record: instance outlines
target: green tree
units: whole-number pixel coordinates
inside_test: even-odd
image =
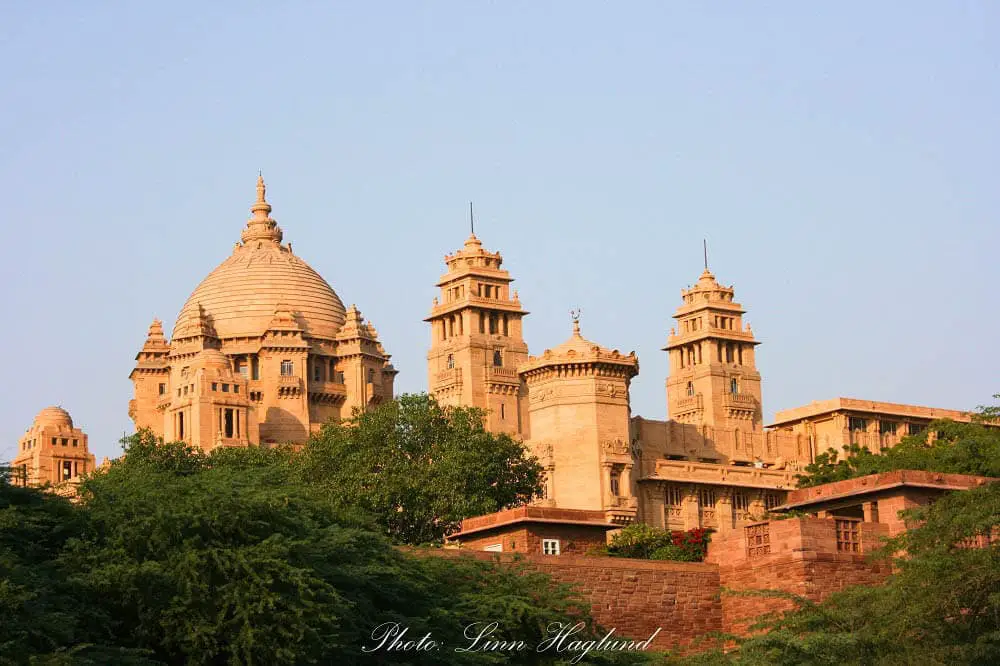
[[[507,653],[453,651],[466,644],[465,627],[471,623],[498,622],[491,639],[537,645],[552,622],[585,623],[584,638],[597,636],[586,605],[567,587],[524,565],[446,557],[437,548],[418,557],[395,548],[362,517],[344,512],[325,485],[303,482],[297,453],[289,449],[230,449],[206,454],[181,444],[163,444],[144,431],[126,441],[127,455],[83,482],[82,503],[76,505],[37,490],[0,487],[0,664],[303,664],[322,663],[489,664],[510,662]],[[440,647],[429,652],[364,652],[375,645],[372,630],[386,621],[408,628],[408,640],[430,634]],[[566,655],[527,651],[514,658],[515,663],[563,664]],[[590,663],[635,663],[636,656],[598,656]]]
[[[481,409],[442,406],[426,394],[406,395],[354,417],[350,422],[329,424],[306,445],[297,461],[298,472],[307,483],[324,488],[341,508],[360,509],[370,514],[394,542],[408,544],[435,543],[459,526],[460,520],[527,503],[540,492],[543,469],[528,455],[523,445],[508,436],[485,431]]]

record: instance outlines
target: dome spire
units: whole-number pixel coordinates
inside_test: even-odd
[[[267,240],[277,243],[281,242],[283,235],[275,220],[270,217],[272,208],[266,199],[266,186],[261,172],[259,171],[256,188],[256,200],[250,210],[252,215],[247,223],[247,227],[242,234],[242,241],[245,243],[256,240]]]

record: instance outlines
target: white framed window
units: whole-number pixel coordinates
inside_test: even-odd
[[[502,543],[497,543],[495,544],[491,544],[484,547],[484,551],[491,552],[503,552]]]
[[[542,552],[546,555],[560,555],[560,541],[557,539],[542,539]]]
[[[293,376],[294,368],[292,360],[282,360],[280,366],[280,374],[283,376]]]

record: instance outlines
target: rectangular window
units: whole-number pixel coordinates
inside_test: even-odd
[[[231,386],[227,383],[223,383],[222,386],[222,392],[224,392],[228,393]]]
[[[72,470],[72,461],[62,461],[61,470],[61,479],[64,481],[71,479],[73,475]]]
[[[484,551],[489,552],[503,552],[502,543],[497,543],[495,544],[488,545],[484,547]]]
[[[620,478],[621,472],[617,469],[612,469],[610,479],[610,487],[612,496],[616,497],[620,497]]]
[[[237,370],[240,375],[244,378],[248,378],[249,374],[249,369],[246,363],[241,363]]]
[[[560,555],[560,541],[557,539],[542,539],[542,552],[546,555]]]
[[[773,493],[765,493],[764,498],[765,509],[769,511],[773,509],[782,504],[782,498],[779,494]]]
[[[907,423],[908,435],[919,435],[924,430],[924,426],[920,424],[912,423]]]
[[[179,411],[178,416],[178,436],[180,440],[185,440],[185,434],[184,413]]]
[[[233,392],[235,393],[239,393],[239,385],[235,384],[233,386]]]
[[[188,394],[188,386],[185,385],[183,388],[183,394],[186,395]]]
[[[682,505],[684,497],[683,487],[676,484],[667,484],[665,502],[667,506],[678,507]]]
[[[749,495],[743,491],[735,491],[733,495],[733,507],[735,511],[746,512],[749,510]]]
[[[68,438],[62,438],[61,441],[61,445],[64,447],[68,446]]]
[[[280,374],[283,376],[292,376],[294,371],[293,361],[289,360],[282,360],[280,366]]]
[[[218,384],[214,382],[212,383],[211,384],[211,389],[213,392],[217,392],[218,390]]]
[[[253,357],[251,360],[251,376],[253,380],[260,380],[259,363],[257,357]]]
[[[320,362],[315,361],[313,367],[313,381],[318,382],[322,380],[322,366]]]
[[[166,394],[166,384],[164,383],[160,383],[159,386],[159,395],[163,395]]]
[[[342,384],[346,383],[345,382],[345,377],[344,372],[338,372],[336,376],[337,376],[337,383]]]
[[[854,431],[865,431],[867,428],[867,419],[859,417],[849,417],[849,430]]]
[[[837,519],[835,522],[837,542],[837,550],[842,552],[861,553],[861,547],[860,520]]]
[[[224,436],[227,438],[233,438],[235,430],[234,413],[234,409],[224,409]]]
[[[716,504],[716,496],[715,489],[711,487],[704,487],[699,490],[699,503],[702,508],[714,508]]]
[[[78,447],[78,439],[73,439],[72,442],[72,446],[74,447]]]
[[[879,420],[879,431],[881,435],[895,435],[897,428],[897,423],[892,421],[887,421]]]
[[[51,444],[52,446],[56,446],[57,444],[57,438],[53,437],[52,439],[51,437]]]

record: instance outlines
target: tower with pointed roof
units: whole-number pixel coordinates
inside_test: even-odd
[[[739,303],[734,301],[734,288],[720,285],[708,268],[707,260],[705,269],[694,286],[681,292],[682,302],[673,315],[677,322],[664,349],[669,355],[669,376],[666,383],[669,416],[674,421],[733,432],[758,433],[762,431],[761,378],[755,364],[755,348],[758,344],[749,326],[742,321],[745,311]]]
[[[527,388],[530,408],[531,436],[527,444],[546,470],[544,503],[559,508],[604,511],[608,522],[625,525],[635,519],[637,509],[630,442],[630,382],[639,372],[638,358],[634,352],[624,354],[601,346],[581,336],[578,315],[574,314],[572,335],[566,342],[529,359],[519,370]]]
[[[428,356],[429,390],[441,404],[479,407],[486,411],[486,425],[490,431],[526,436],[528,427],[525,411],[526,395],[517,371],[519,365],[527,359],[528,349],[522,335],[522,318],[529,313],[522,309],[516,290],[511,290],[510,284],[513,280],[507,270],[502,268],[502,254],[487,251],[473,232],[465,242],[463,248],[444,258],[448,271],[435,284],[441,290],[426,321],[430,323],[432,340]]]
[[[201,282],[181,309],[169,341],[160,322],[154,319],[131,376],[136,394],[128,409],[137,427],[148,427],[167,440],[181,440],[204,449],[259,444],[301,443],[330,420],[349,418],[355,411],[393,397],[395,371],[374,329],[353,306],[349,312],[329,284],[284,242],[284,233],[272,217],[263,176],[258,176],[252,212],[230,256]]]

